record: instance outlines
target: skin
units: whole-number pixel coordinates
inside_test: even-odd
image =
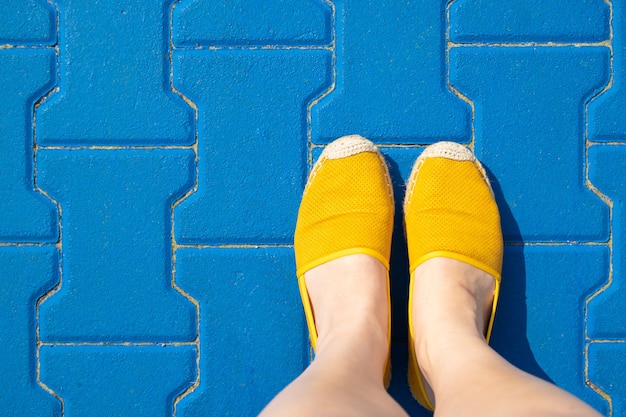
[[[436,417],[536,416],[599,417],[599,413],[578,399],[552,384],[530,375],[512,366],[487,345],[483,336],[493,297],[494,279],[486,273],[465,263],[445,258],[436,258],[423,263],[414,271],[413,322],[416,337],[414,347],[423,374],[434,395]],[[282,391],[261,413],[262,417],[291,416],[392,417],[408,415],[389,395],[383,386],[383,371],[388,352],[387,328],[388,316],[386,270],[380,262],[366,255],[351,255],[328,262],[304,273],[314,311],[318,336],[318,342],[315,360],[302,374]]]

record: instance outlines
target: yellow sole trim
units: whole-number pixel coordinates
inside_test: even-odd
[[[426,392],[425,386],[417,360],[414,343],[414,333],[412,320],[413,292],[414,281],[412,270],[410,277],[408,304],[408,328],[409,332],[408,345],[409,354],[408,375],[407,374],[410,389],[413,396],[422,406],[434,412],[434,408]]]
[[[365,254],[373,257],[383,264],[383,265],[388,271],[390,267],[389,259],[378,252],[368,248],[356,247],[358,248],[351,248],[331,253],[315,260],[297,269],[296,274],[299,277],[308,271],[318,266],[335,259],[345,256],[359,254]]]

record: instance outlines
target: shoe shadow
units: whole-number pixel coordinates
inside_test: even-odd
[[[528,323],[528,307],[526,299],[527,278],[524,245],[521,232],[509,206],[506,201],[500,184],[489,169],[485,167],[488,176],[500,211],[503,228],[516,240],[512,242],[505,242],[502,279],[499,304],[497,310],[490,345],[501,355],[511,363],[522,370],[547,381],[554,383],[541,367],[536,360],[527,337]]]
[[[536,361],[527,336],[526,272],[524,246],[519,228],[510,208],[506,202],[500,185],[489,169],[485,167],[490,180],[503,222],[503,227],[519,239],[514,242],[505,242],[502,281],[499,302],[490,344],[504,358],[520,369],[547,381],[553,382]],[[393,374],[389,392],[411,417],[433,416],[431,412],[420,406],[410,393],[407,378],[408,344],[408,323],[407,318],[408,310],[409,266],[402,207],[406,189],[406,182],[414,160],[422,150],[416,150],[417,155],[406,158],[407,155],[381,149],[388,166],[393,185],[395,202],[395,212],[390,274],[392,309],[392,342],[391,357]]]
[[[432,416],[431,412],[419,405],[410,392],[407,378],[408,352],[408,301],[409,279],[409,265],[403,214],[403,204],[406,188],[406,182],[410,173],[413,163],[422,150],[416,149],[416,154],[396,153],[391,150],[381,149],[387,163],[394,191],[395,205],[394,231],[392,239],[392,248],[390,274],[392,309],[392,345],[391,349],[392,377],[389,393],[405,410],[411,417],[423,417]]]

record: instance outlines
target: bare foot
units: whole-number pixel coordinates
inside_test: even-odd
[[[386,391],[383,382],[383,375],[389,352],[388,328],[389,324],[388,281],[386,268],[376,259],[367,255],[350,255],[325,263],[305,273],[305,279],[314,313],[318,339],[315,359],[305,372],[277,396],[263,412],[261,416],[311,416],[408,417],[404,411]]]

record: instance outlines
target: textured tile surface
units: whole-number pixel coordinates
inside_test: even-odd
[[[293,285],[292,274],[295,267],[291,248],[188,248],[177,251],[177,273],[179,285],[198,301],[201,319],[200,330],[200,354],[201,384],[195,391],[181,401],[178,408],[180,416],[199,417],[208,415],[231,416],[257,415],[267,403],[307,365],[310,357],[297,286]]]
[[[54,55],[51,50],[29,49],[0,49],[0,88],[8,99],[0,100],[0,119],[2,123],[0,131],[0,211],[4,214],[0,219],[0,240],[7,242],[55,242],[58,236],[57,223],[58,213],[53,203],[35,190],[33,159],[33,105],[52,85],[54,69]]]
[[[58,41],[58,71],[64,75],[58,78],[57,90],[38,108],[39,142],[43,145],[190,145],[194,140],[192,109],[170,89],[170,57],[169,8],[170,0],[131,2],[115,0],[90,2],[64,1],[58,3],[59,26]]]
[[[468,0],[353,3],[344,0],[216,1],[200,0],[123,1],[27,0],[0,4],[0,356],[0,396],[6,416],[253,416],[311,361],[295,277],[291,243],[298,205],[308,171],[326,143],[344,134],[360,133],[381,145],[393,179],[397,215],[392,258],[393,376],[390,392],[413,417],[430,415],[411,398],[406,381],[407,259],[400,207],[411,165],[427,144],[443,139],[467,143],[485,163],[493,182],[507,241],[501,299],[493,335],[493,346],[512,363],[577,395],[608,416],[626,417],[626,292],[625,274],[626,158],[624,104],[626,2],[619,0],[514,1]]]
[[[358,133],[378,143],[427,143],[445,139],[451,139],[466,142],[470,141],[470,108],[446,87],[445,2],[427,0],[396,3],[370,0],[362,3],[339,1],[335,2],[336,18],[335,38],[336,44],[335,86],[312,110],[312,140],[316,143],[327,143],[343,135]]]

